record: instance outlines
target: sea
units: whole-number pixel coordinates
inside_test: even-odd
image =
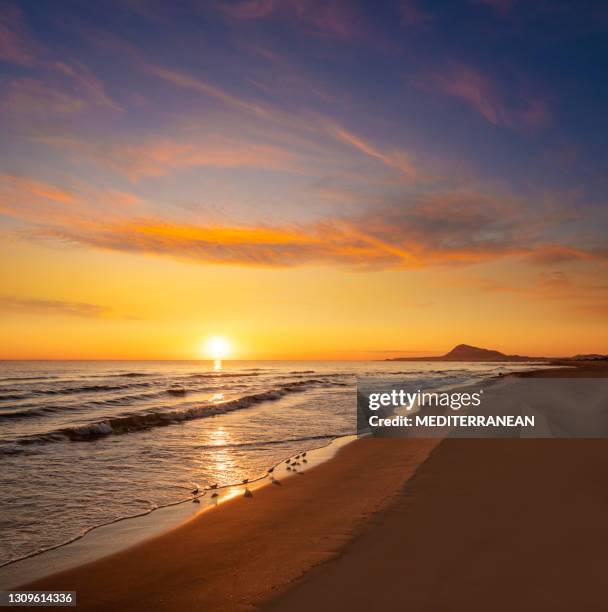
[[[225,486],[264,475],[269,467],[298,452],[323,446],[336,438],[356,433],[356,376],[388,378],[409,388],[428,390],[472,384],[505,373],[534,367],[529,364],[406,362],[375,361],[363,362],[227,361],[220,363],[201,361],[64,361],[0,361],[0,567],[67,543],[100,526],[189,499],[196,487]]]

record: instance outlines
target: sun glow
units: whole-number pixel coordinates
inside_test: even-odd
[[[232,347],[230,342],[226,338],[219,336],[214,336],[207,339],[204,343],[202,348],[203,352],[207,357],[216,361],[220,361],[226,358],[230,355]]]

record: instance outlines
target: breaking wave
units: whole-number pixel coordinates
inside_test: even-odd
[[[334,381],[330,382],[319,378],[306,379],[308,380],[290,382],[273,389],[222,402],[212,403],[203,403],[186,408],[176,408],[158,411],[125,414],[107,418],[83,425],[63,428],[39,434],[22,437],[14,441],[21,445],[26,445],[46,443],[61,441],[87,441],[114,434],[124,434],[200,418],[208,417],[250,407],[263,402],[277,400],[291,393],[303,392],[314,387],[325,386],[343,386],[348,383]],[[4,451],[0,447],[0,454]]]

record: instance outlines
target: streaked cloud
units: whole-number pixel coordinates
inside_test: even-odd
[[[116,313],[113,309],[95,304],[82,302],[6,296],[0,296],[0,311],[49,316],[64,316],[94,319],[115,318],[126,318],[132,320],[135,318],[128,316],[124,317]]]
[[[538,98],[531,98],[520,95],[516,102],[509,103],[499,91],[494,82],[479,70],[460,62],[450,62],[445,66],[416,81],[417,85],[422,89],[435,90],[448,96],[456,98],[473,108],[489,122],[498,126],[519,126],[536,127],[545,124],[549,118],[549,113],[544,101]]]
[[[46,117],[51,118],[55,115],[72,115],[81,112],[86,106],[86,102],[81,98],[64,91],[60,88],[51,86],[35,79],[27,78],[18,78],[9,83],[2,98],[2,108],[10,113],[32,117]]]
[[[251,20],[265,18],[272,16],[284,15],[299,22],[306,32],[316,35],[346,38],[360,34],[362,30],[361,22],[355,11],[355,5],[345,0],[324,0],[320,2],[313,0],[243,0],[229,1],[225,0],[217,4],[218,8],[229,17],[240,20]]]
[[[166,175],[177,170],[198,167],[225,168],[290,169],[293,157],[290,152],[271,145],[235,140],[225,137],[212,135],[204,138],[183,138],[179,140],[160,137],[140,143],[102,142],[92,143],[68,137],[46,136],[38,136],[39,141],[65,152],[76,162],[88,159],[117,172],[136,182],[143,177],[157,177]]]
[[[604,260],[608,263],[608,248],[577,248],[555,244],[553,245],[541,245],[534,253],[530,254],[528,258],[530,262],[538,265],[547,265],[560,264],[568,262],[583,261],[591,261]]]
[[[408,179],[412,180],[422,178],[420,173],[415,167],[407,153],[401,150],[394,150],[386,153],[357,135],[336,124],[328,123],[326,126],[327,133],[337,140],[352,147],[367,156],[380,162],[386,166],[397,171]]]
[[[413,196],[340,215],[322,217],[305,223],[281,222],[262,224],[226,223],[222,224],[194,223],[156,216],[140,197],[122,192],[77,193],[60,189],[39,181],[9,176],[0,185],[0,212],[26,224],[21,235],[70,242],[89,247],[126,252],[144,253],[204,263],[283,267],[314,264],[334,264],[362,268],[419,268],[440,265],[460,265],[491,261],[514,256],[523,257],[535,262],[564,261],[565,257],[605,262],[607,250],[597,246],[548,243],[546,214],[531,212],[524,200],[484,193],[448,192]]]
[[[189,89],[213,98],[230,107],[260,116],[267,116],[270,112],[265,106],[258,104],[228,93],[222,89],[204,81],[182,72],[157,66],[147,65],[146,70],[150,73],[183,89]]]
[[[6,4],[0,7],[0,60],[13,63],[24,66],[30,66],[36,63],[36,56],[40,51],[40,47],[33,38],[25,25],[21,11],[16,5]]]
[[[71,57],[62,58],[51,49],[39,42],[27,25],[25,17],[17,5],[8,4],[0,8],[0,61],[14,64],[32,72],[37,72],[36,76],[18,78],[9,83],[10,92],[6,104],[10,105],[12,111],[19,110],[18,103],[22,103],[27,115],[33,111],[40,113],[47,98],[49,102],[48,113],[54,110],[60,113],[71,112],[65,109],[78,105],[78,111],[87,103],[105,106],[116,111],[123,110],[107,93],[102,83],[84,63]],[[64,77],[71,83],[72,91],[68,90],[58,81],[58,77]],[[41,71],[45,76],[39,76]]]

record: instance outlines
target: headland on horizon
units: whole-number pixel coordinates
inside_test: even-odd
[[[556,363],[566,361],[587,361],[604,360],[608,359],[608,355],[596,354],[583,354],[570,357],[553,357],[512,355],[508,355],[496,350],[482,348],[464,344],[460,344],[444,355],[438,356],[412,357],[403,357],[389,358],[384,361],[441,361],[464,362],[543,362]]]

